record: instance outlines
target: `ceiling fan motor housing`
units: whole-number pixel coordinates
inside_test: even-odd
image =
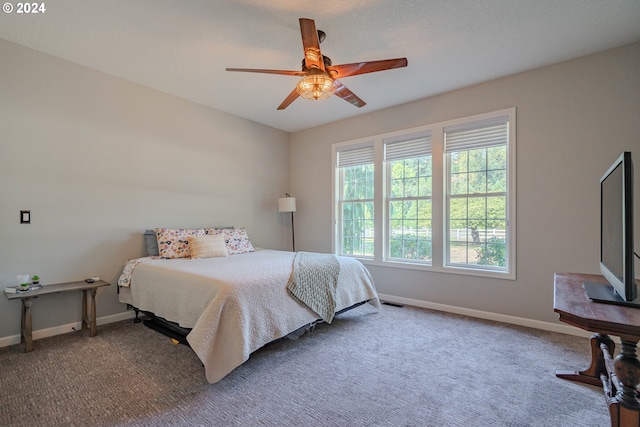
[[[322,55],[323,61],[325,68],[330,67],[332,64],[332,60],[328,57],[324,55]],[[305,72],[309,69],[306,66],[305,62],[305,58],[303,58],[301,62],[302,66],[302,71],[306,71]]]

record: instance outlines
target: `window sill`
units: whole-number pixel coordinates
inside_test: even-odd
[[[411,270],[440,273],[462,275],[480,277],[507,280],[516,280],[515,273],[476,269],[470,269],[450,266],[442,267],[420,264],[386,261],[376,261],[370,258],[362,258],[354,257],[365,265]]]

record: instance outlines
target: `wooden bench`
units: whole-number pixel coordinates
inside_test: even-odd
[[[21,327],[21,341],[25,346],[25,352],[31,352],[33,348],[31,307],[32,307],[33,299],[43,295],[76,291],[83,291],[82,312],[82,330],[88,329],[90,337],[94,337],[97,333],[96,316],[96,308],[95,297],[97,288],[110,285],[110,283],[101,280],[90,283],[84,281],[80,281],[47,285],[37,289],[32,289],[27,292],[11,293],[4,293],[9,300],[18,299],[22,300]],[[89,314],[88,305],[88,293],[91,297],[91,308]]]

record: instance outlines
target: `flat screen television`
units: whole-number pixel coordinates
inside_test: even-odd
[[[630,152],[623,152],[600,179],[600,270],[611,286],[602,286],[602,284],[585,283],[585,288],[589,297],[594,301],[618,304],[640,306],[634,272],[633,223],[633,166]]]

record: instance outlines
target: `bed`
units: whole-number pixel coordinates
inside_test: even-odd
[[[322,320],[322,316],[292,295],[290,286],[296,273],[298,262],[305,253],[263,249],[235,251],[232,238],[224,241],[231,255],[196,258],[182,256],[168,259],[154,255],[128,261],[119,282],[119,300],[142,311],[151,313],[190,331],[186,337],[189,345],[204,364],[207,381],[214,384],[250,358],[251,353],[268,343]],[[378,308],[380,304],[373,281],[367,269],[356,259],[331,255],[340,269],[335,281],[334,304],[332,311],[339,312],[366,302]]]

